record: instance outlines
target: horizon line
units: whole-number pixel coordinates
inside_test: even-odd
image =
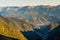
[[[56,6],[60,5],[60,4],[56,5],[51,5],[47,4],[43,4],[41,5],[25,5],[21,6],[17,5],[9,5],[1,6],[0,4],[0,7],[14,7],[12,6],[16,7],[20,7],[29,6]]]

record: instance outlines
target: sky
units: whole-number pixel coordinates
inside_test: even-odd
[[[55,5],[59,5],[60,4],[60,0],[0,0],[0,6],[27,6],[27,5],[31,6],[42,5],[50,5],[54,6]]]

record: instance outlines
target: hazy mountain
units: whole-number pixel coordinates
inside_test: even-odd
[[[60,5],[55,6],[45,5],[42,5],[38,6],[31,6],[19,7],[14,6],[16,7],[13,6],[9,7],[2,7],[0,10],[1,10],[0,13],[2,16],[11,17],[22,19],[26,20],[35,25],[36,26],[46,25],[50,24],[54,22],[58,22],[60,19]],[[54,20],[53,21],[53,19],[54,19]]]

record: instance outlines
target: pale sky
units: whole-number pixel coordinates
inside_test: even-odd
[[[39,5],[50,5],[54,6],[55,5],[59,5],[60,4],[60,0],[0,0],[0,6],[24,6],[28,5],[32,6],[36,5],[34,6]]]

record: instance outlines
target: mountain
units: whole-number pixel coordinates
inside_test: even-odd
[[[56,35],[56,33],[58,34],[59,33],[59,26],[60,26],[60,24],[58,22],[60,22],[60,5],[57,5],[57,6],[50,6],[51,5],[25,6],[25,7],[17,7],[15,6],[15,7],[14,6],[11,6],[11,7],[2,7],[2,8],[0,8],[0,27],[1,27],[1,30],[0,33],[1,33],[1,35],[5,36],[6,37],[6,36],[10,38],[12,37],[12,38],[19,39],[22,38],[22,40],[27,40],[28,39],[28,40],[49,40],[49,38],[51,38],[51,40],[57,36],[54,37],[54,35]],[[51,38],[51,34],[53,38]],[[2,31],[3,28],[4,32]],[[14,35],[17,35],[17,36],[14,36]],[[9,31],[11,31],[10,33]],[[15,31],[16,31],[16,34]],[[58,37],[59,38],[60,36]],[[3,15],[1,16],[1,15]],[[55,31],[55,30],[57,30]],[[12,32],[12,31],[14,31]],[[11,35],[11,34],[13,34]],[[20,34],[22,34],[20,35]],[[55,34],[53,35],[53,34]],[[21,36],[22,35],[22,37]],[[23,39],[23,38],[25,38]],[[2,26],[2,27],[1,26]],[[8,30],[8,31],[7,30]],[[58,31],[58,32],[57,31]],[[7,32],[7,33],[6,33]],[[14,33],[13,33],[14,32]],[[5,33],[6,33],[6,34]],[[59,34],[60,35],[60,34]],[[55,39],[54,40],[55,40]]]
[[[45,5],[40,5],[36,6],[31,6],[19,7],[15,6],[7,7],[2,7],[0,10],[1,10],[0,13],[2,16],[8,17],[12,17],[20,19],[26,20],[36,26],[39,26],[46,25],[50,24],[54,22],[59,22],[60,18],[60,5],[55,6]],[[54,20],[53,21],[53,19],[54,19]]]
[[[14,39],[26,40],[29,39],[30,40],[30,39],[25,36],[23,32],[27,32],[30,33],[27,31],[32,31],[33,33],[34,29],[37,29],[37,27],[36,27],[32,24],[28,22],[27,22],[24,20],[15,18],[9,17],[4,17],[0,15],[0,34],[3,36],[1,37],[6,39],[7,40],[8,40],[8,39],[5,38],[7,37],[9,37],[10,40],[11,38]],[[34,35],[38,37],[37,34],[31,33]],[[22,33],[21,34],[21,32],[22,32]],[[40,38],[39,37],[39,39],[40,39]],[[26,39],[26,38],[27,38],[27,39]]]
[[[60,38],[60,36],[59,36],[60,34],[59,33],[60,33],[59,29],[60,30],[60,23],[57,22],[56,23],[53,23],[49,25],[40,26],[40,29],[34,29],[34,31],[24,31],[24,32],[22,32],[24,36],[28,38],[28,40],[53,40],[53,38],[54,38],[58,36],[58,38]],[[54,37],[54,36],[56,36]],[[58,31],[58,32],[57,32]],[[57,33],[57,34],[56,33]],[[52,36],[52,37],[51,37]],[[51,39],[50,38],[51,38]],[[57,40],[57,39],[56,40]],[[60,39],[59,40],[60,40]]]
[[[7,22],[1,19],[5,19],[1,16],[0,17],[0,34],[5,36],[17,39],[22,40],[27,40],[20,31],[19,31],[13,27],[9,24],[5,23]]]
[[[13,18],[9,17],[7,18],[8,20],[7,21],[9,22],[5,22],[12,26],[18,30],[23,31],[30,31],[31,30],[32,32],[35,27],[34,25],[21,19]]]
[[[0,36],[1,34],[3,39],[4,38],[8,37],[9,38],[5,40],[11,39],[15,40],[14,39],[24,40],[28,40],[26,39],[31,40],[44,40],[48,38],[50,34],[50,33],[53,29],[54,31],[56,27],[57,28],[60,24],[58,22],[52,23],[48,25],[37,26],[37,27],[29,22],[25,20],[11,17],[4,17],[0,15]]]

